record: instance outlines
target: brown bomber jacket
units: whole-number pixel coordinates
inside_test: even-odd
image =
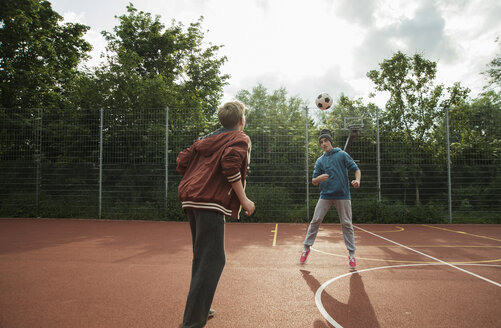
[[[250,160],[250,139],[244,132],[222,128],[194,142],[192,146],[180,152],[177,158],[177,170],[183,177],[178,187],[178,196],[182,203],[183,210],[189,208],[219,212],[226,216],[237,219],[240,211],[240,202],[237,196],[232,190],[231,183],[241,180],[244,187],[248,164]]]

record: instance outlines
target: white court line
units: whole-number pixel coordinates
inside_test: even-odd
[[[432,259],[436,261],[449,266],[463,272],[471,275],[477,278],[478,278],[495,285],[501,288],[501,284],[484,277],[476,274],[474,273],[458,267],[455,265],[446,262],[434,257],[404,245],[396,242],[384,237],[378,235],[374,233],[354,225],[352,225],[356,228],[363,231],[373,235],[389,242],[397,245],[414,252]]]
[[[422,266],[441,265],[447,265],[447,263],[444,264],[440,263],[424,263],[420,264],[406,264],[390,266],[372,268],[354,271],[338,276],[329,280],[322,284],[316,292],[315,297],[315,302],[318,309],[325,319],[332,325],[336,328],[344,328],[331,317],[325,309],[321,300],[321,295],[325,288],[333,282],[337,280],[350,275],[364,272],[377,270],[384,269],[406,267]],[[501,267],[500,265],[478,264],[464,264],[471,266],[482,266],[497,267]]]

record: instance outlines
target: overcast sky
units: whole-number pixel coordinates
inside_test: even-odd
[[[428,59],[438,63],[437,82],[449,86],[458,81],[472,90],[472,96],[478,95],[487,81],[480,73],[487,69],[487,65],[501,50],[495,39],[501,36],[501,0],[418,0],[412,1],[384,0],[161,0],[51,0],[53,8],[68,21],[81,23],[91,27],[85,38],[94,46],[89,66],[96,65],[100,60],[99,56],[106,44],[100,32],[104,30],[111,32],[119,21],[114,17],[124,14],[128,3],[133,3],[138,10],[158,15],[165,26],[170,26],[173,19],[187,26],[204,16],[203,28],[206,32],[204,41],[224,46],[219,54],[229,57],[222,71],[231,75],[223,100],[233,100],[236,92],[242,89],[250,90],[260,82],[270,91],[285,86],[290,96],[299,96],[313,105],[314,97],[321,92],[329,92],[335,99],[342,93],[351,97],[361,97],[368,101],[368,95],[373,89],[373,83],[365,76],[369,70],[378,69],[378,64],[400,50],[408,55],[419,53]],[[376,103],[384,106],[384,98],[377,98]]]

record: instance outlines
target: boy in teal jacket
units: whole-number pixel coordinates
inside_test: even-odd
[[[328,210],[329,210],[333,204],[336,208],[342,228],[345,244],[349,253],[349,269],[356,269],[354,233],[352,222],[352,216],[350,188],[348,176],[348,170],[355,172],[355,180],[351,181],[351,185],[355,188],[360,188],[361,172],[357,165],[348,154],[339,148],[334,148],[332,136],[330,130],[324,129],[321,133],[319,140],[320,145],[324,151],[323,155],[317,159],[312,178],[312,184],[316,186],[320,185],[320,197],[316,206],[312,221],[310,223],[306,237],[304,241],[304,246],[300,261],[301,265],[305,263],[318,232],[320,226]]]

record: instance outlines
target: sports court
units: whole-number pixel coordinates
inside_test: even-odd
[[[323,224],[307,263],[301,266],[298,262],[307,224],[285,223],[233,223],[227,222],[226,229],[226,249],[227,261],[214,300],[215,317],[209,320],[207,327],[427,327],[501,327],[501,225],[381,225],[355,224],[358,268],[355,272],[348,271],[346,251],[339,224]],[[188,222],[122,221],[59,219],[0,219],[0,327],[180,327],[190,278],[192,248]]]

